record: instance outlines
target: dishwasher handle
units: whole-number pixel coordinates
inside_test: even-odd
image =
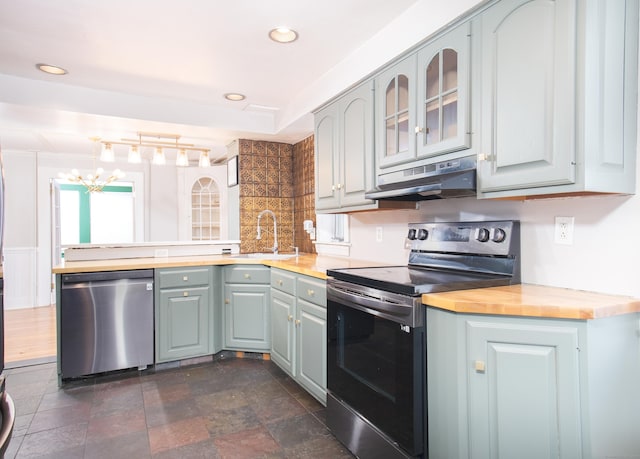
[[[107,271],[84,273],[63,274],[62,279],[63,289],[65,284],[70,284],[83,283],[97,281],[107,281],[125,279],[146,279],[153,280],[153,269],[147,269],[143,270],[131,270]]]

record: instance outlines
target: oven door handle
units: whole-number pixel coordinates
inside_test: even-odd
[[[413,304],[406,304],[390,301],[384,298],[371,297],[366,294],[343,289],[335,285],[327,285],[327,298],[343,305],[405,325],[415,328],[422,326],[422,308],[415,308]],[[420,301],[412,298],[411,302]]]

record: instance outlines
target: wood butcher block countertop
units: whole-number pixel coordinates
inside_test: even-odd
[[[466,313],[573,319],[593,319],[625,314],[640,312],[640,299],[631,297],[613,295],[536,285],[523,284],[501,287],[494,287],[441,293],[425,294],[421,298],[424,304],[457,313]]]
[[[593,319],[624,314],[640,312],[640,299],[628,297],[536,285],[523,284],[501,287],[496,287],[440,293],[424,294],[421,299],[424,304],[457,313],[464,313],[574,319]],[[327,279],[326,270],[331,269],[377,266],[384,266],[388,264],[337,257],[322,256],[313,254],[301,254],[300,256],[282,260],[274,260],[254,258],[243,258],[236,255],[219,255],[157,258],[141,258],[67,262],[53,268],[55,274],[141,269],[170,268],[217,265],[244,264],[260,264],[322,279]]]
[[[386,265],[369,261],[355,260],[346,258],[323,256],[312,254],[302,254],[299,256],[281,260],[274,260],[255,258],[243,258],[237,255],[219,255],[176,257],[152,258],[113,259],[105,260],[83,261],[64,262],[60,265],[53,268],[53,273],[57,274],[142,269],[147,269],[239,264],[259,264],[282,269],[322,279],[327,279],[326,269],[378,266]]]

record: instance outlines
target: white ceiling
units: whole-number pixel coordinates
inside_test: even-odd
[[[112,140],[136,137],[137,131],[179,134],[183,141],[214,149],[213,156],[225,155],[224,146],[239,136],[294,143],[313,133],[311,110],[474,4],[478,0],[233,0],[0,0],[0,141],[4,150],[45,151],[55,153],[91,153],[89,137],[96,136]],[[271,28],[284,25],[296,29],[301,36],[296,42],[284,45],[271,42],[266,35]],[[70,72],[63,76],[46,75],[34,67],[41,62],[61,66]],[[244,102],[229,102],[222,97],[225,92],[239,92],[248,96]],[[417,30],[405,26],[415,20],[417,14],[426,14]],[[383,34],[394,34],[393,40],[384,39]]]

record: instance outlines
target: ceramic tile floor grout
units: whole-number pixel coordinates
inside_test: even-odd
[[[164,370],[133,371],[70,382],[59,389],[57,384],[56,363],[47,363],[6,370],[7,388],[15,402],[17,414],[13,437],[6,454],[6,459],[31,457],[48,458],[227,458],[238,459],[269,458],[347,458],[353,457],[328,431],[324,422],[325,408],[272,362],[249,358],[226,358],[203,364]]]

